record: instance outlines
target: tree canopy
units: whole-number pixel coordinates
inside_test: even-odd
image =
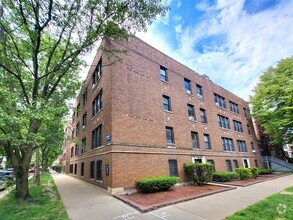
[[[272,135],[274,142],[280,144],[286,142],[291,142],[292,144],[293,138],[293,71],[293,57],[281,60],[275,67],[271,67],[260,76],[260,80],[254,90],[254,95],[250,97],[250,102],[253,106],[252,111],[252,115],[258,120],[260,124],[264,129],[265,133]]]
[[[29,195],[27,180],[28,170],[33,151],[46,143],[47,133],[51,120],[60,123],[56,118],[64,116],[67,110],[65,101],[76,96],[76,92],[80,85],[78,77],[79,66],[83,64],[82,56],[89,52],[97,41],[106,38],[125,40],[133,33],[143,30],[159,15],[164,15],[167,9],[159,0],[36,0],[1,0],[0,5],[0,121],[0,144],[9,158],[15,170],[16,178],[16,198],[26,199]]]

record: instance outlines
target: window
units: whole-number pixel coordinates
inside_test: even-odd
[[[246,108],[243,108],[245,118],[246,116],[247,118],[247,115]]]
[[[178,171],[177,160],[169,160],[169,170],[170,176],[179,176],[178,173]]]
[[[231,160],[226,160],[226,168],[228,172],[233,172],[232,167]]]
[[[207,123],[207,120],[206,113],[205,109],[201,109],[200,107],[200,111],[201,121],[203,123]]]
[[[234,129],[235,131],[243,133],[242,123],[238,121],[234,120],[233,119]]]
[[[225,108],[226,108],[225,100],[226,99],[221,96],[216,94],[215,95],[214,93],[215,104],[220,107]]]
[[[238,160],[233,159],[235,160],[233,160],[234,166],[235,168],[239,168],[239,165]]]
[[[205,149],[211,149],[210,137],[209,134],[204,134],[204,137]]]
[[[72,138],[74,138],[75,134],[75,129],[73,129],[72,132]]]
[[[97,95],[93,102],[92,103],[92,117],[94,117],[102,108],[102,89]]]
[[[166,111],[171,111],[170,99],[171,98],[167,96],[163,96],[163,109]]]
[[[247,125],[248,134],[251,135],[251,130],[249,125]]]
[[[93,179],[94,179],[94,171],[95,163],[96,162],[92,161],[90,163],[90,178]]]
[[[75,112],[74,110],[72,117],[72,122],[76,121],[75,120]]]
[[[196,85],[197,95],[199,99],[203,99],[203,95],[202,86],[201,86],[197,84]]]
[[[77,172],[77,164],[75,164],[74,167],[74,173],[76,176]]]
[[[193,105],[187,104],[188,110],[188,116],[189,120],[194,121],[195,121],[195,115],[194,106]]]
[[[87,114],[86,112],[83,116],[82,120],[82,124],[83,128],[85,128],[87,124]]]
[[[244,168],[249,168],[250,167],[249,160],[247,159],[243,159]]]
[[[222,137],[222,143],[224,152],[225,151],[234,151],[234,149],[233,140],[229,138],[226,138]]]
[[[173,128],[171,127],[166,127],[166,138],[167,144],[171,144],[174,143],[174,139]]]
[[[160,74],[161,80],[166,81],[168,81],[167,70],[165,67],[160,66]]]
[[[84,107],[87,101],[87,87],[86,87],[84,92],[83,95],[83,105]]]
[[[79,153],[79,149],[78,145],[75,145],[75,155],[76,157]]]
[[[218,114],[218,119],[219,125],[221,128],[230,129],[229,119],[226,117],[219,115]]]
[[[246,142],[245,141],[237,140],[237,144],[238,146],[239,152],[247,152]]]
[[[238,104],[235,103],[231,101],[229,101],[230,105],[230,110],[235,113],[238,114],[239,114],[239,109]]]
[[[80,102],[77,106],[76,110],[76,114],[78,117],[80,110]]]
[[[76,135],[78,135],[80,131],[80,125],[81,124],[77,123],[76,128]]]
[[[194,149],[198,149],[201,147],[199,146],[198,133],[196,132],[191,132],[192,144],[192,148]]]
[[[257,167],[258,169],[259,165],[258,167],[258,162],[255,158],[255,167]]]
[[[73,157],[74,155],[74,147],[71,147],[71,152],[70,156]]]
[[[96,148],[102,145],[102,125],[98,126],[95,130],[92,131],[92,149]]]
[[[73,174],[73,164],[70,164],[70,168],[69,172]]]
[[[83,138],[82,141],[82,147],[81,152],[82,154],[86,152],[86,138]]]
[[[102,160],[98,160],[96,163],[96,169],[97,175],[96,176],[96,180],[102,180],[103,179],[102,176]]]
[[[253,151],[255,150],[253,142],[251,142],[251,147]]]
[[[84,176],[84,162],[82,162],[81,165],[81,176]]]
[[[186,79],[184,79],[185,92],[188,94],[191,94],[192,93],[191,90],[190,80]]]
[[[96,85],[102,75],[102,60],[101,58],[97,65],[95,70],[92,76],[92,83],[93,87]]]

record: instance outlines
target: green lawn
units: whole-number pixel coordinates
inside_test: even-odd
[[[278,193],[271,196],[263,200],[262,200],[255,204],[250,206],[247,208],[238,212],[231,216],[226,218],[228,220],[255,220],[260,219],[273,220],[277,219],[281,220],[286,219],[293,219],[293,195],[289,195],[281,194]],[[284,191],[289,192],[293,192],[293,187],[289,187],[284,190]]]
[[[55,184],[50,174],[41,174],[41,186],[35,186],[30,180],[30,193],[32,197],[26,201],[19,201],[14,199],[14,191],[11,192],[7,197],[0,201],[0,219],[11,220],[40,220],[62,220],[68,220],[69,218],[67,213],[61,200]]]

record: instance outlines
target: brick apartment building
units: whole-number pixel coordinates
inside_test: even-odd
[[[181,183],[187,180],[183,168],[183,163],[193,161],[213,163],[217,171],[231,171],[238,167],[250,167],[261,166],[260,156],[251,118],[249,116],[249,108],[246,102],[230,92],[215,84],[205,75],[200,75],[169,57],[137,38],[133,38],[126,42],[118,42],[111,40],[103,40],[102,45],[106,50],[99,49],[76,102],[75,112],[73,116],[71,132],[75,140],[68,144],[64,154],[66,159],[65,172],[78,178],[105,188],[111,193],[134,187],[136,181],[141,178],[153,176],[178,175]],[[127,53],[113,55],[110,51],[116,49],[127,50]]]

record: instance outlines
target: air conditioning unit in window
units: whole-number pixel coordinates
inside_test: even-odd
[[[92,87],[93,88],[97,85],[95,84],[93,84]]]
[[[252,150],[252,153],[256,153],[256,150]]]
[[[220,105],[217,101],[216,104],[215,102],[216,106],[220,106]]]
[[[203,99],[203,96],[201,94],[197,94],[197,96],[199,99]]]
[[[186,90],[187,95],[188,94],[191,94],[191,91],[190,90]]]
[[[87,127],[84,125],[81,127],[84,129]]]
[[[194,121],[195,120],[194,116],[189,116],[189,120]]]

